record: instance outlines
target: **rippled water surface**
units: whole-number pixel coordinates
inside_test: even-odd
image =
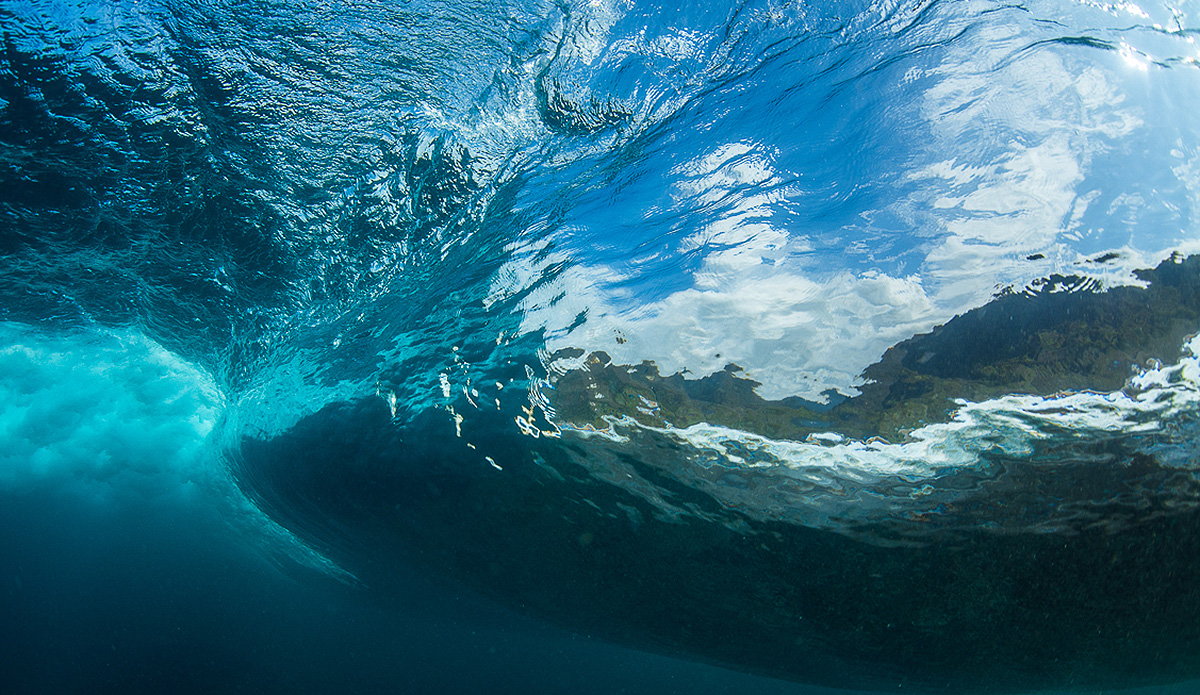
[[[1160,686],[1200,676],[1200,30],[1197,5],[1078,2],[426,2],[0,2],[0,492],[7,506],[9,637],[27,644],[22,688],[55,692],[48,652],[78,665],[71,687],[186,689],[130,657],[120,679],[88,659],[105,638],[47,626],[52,604],[112,624],[76,587],[30,597],[28,575],[74,565],[71,524],[92,514],[122,539],[143,509],[158,547],[184,526],[194,552],[168,553],[145,571],[173,577],[201,557],[265,558],[234,603],[308,602],[256,572],[284,572],[313,596],[357,596],[390,617],[422,581],[492,600],[529,617],[623,646],[823,686],[964,692]],[[241,649],[190,662],[199,682],[259,689],[283,657]],[[146,622],[127,629],[128,654],[141,654],[164,628]],[[447,666],[412,688],[468,687]],[[213,578],[161,593],[162,601],[215,592]],[[101,564],[87,583],[118,585],[121,573]],[[101,592],[133,615],[163,610]],[[296,627],[282,618],[255,623],[264,636]],[[333,674],[387,658],[334,659]],[[217,626],[188,647],[202,652],[221,640]],[[151,651],[167,664],[184,648]],[[34,526],[54,542],[25,542]]]

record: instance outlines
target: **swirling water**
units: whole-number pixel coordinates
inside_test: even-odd
[[[9,635],[31,645],[10,660],[24,690],[263,687],[281,654],[219,651],[221,630],[151,650],[164,625],[145,619],[110,641],[128,669],[115,676],[93,653],[101,638],[41,624],[25,566],[70,567],[79,548],[47,529],[45,546],[24,542],[27,526],[97,517],[114,552],[170,545],[174,527],[195,551],[165,553],[169,578],[240,551],[267,558],[306,588],[286,591],[258,564],[237,570],[256,586],[230,602],[293,604],[350,593],[391,605],[429,576],[602,640],[781,677],[845,687],[993,690],[1132,686],[1200,676],[1197,441],[1200,401],[1200,53],[1194,5],[1076,2],[402,2],[380,3],[4,2],[0,2],[0,281],[1,491],[7,501]],[[350,627],[330,616],[304,623],[278,616],[255,634]],[[425,671],[416,690],[465,687],[458,667]],[[56,646],[76,671],[68,685],[53,679]],[[388,658],[329,656],[345,672]],[[165,663],[185,663],[190,680],[164,680]],[[506,670],[475,663],[492,688]],[[94,582],[128,576],[102,563]],[[391,671],[353,687],[383,689]],[[213,600],[214,588],[178,593]]]

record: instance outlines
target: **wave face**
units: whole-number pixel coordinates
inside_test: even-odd
[[[387,592],[390,567],[415,562],[531,613],[605,638],[784,677],[841,686],[991,689],[1134,685],[1200,676],[1200,254],[1200,79],[1195,8],[1084,2],[640,2],[635,0],[358,3],[57,2],[0,2],[0,327],[13,346],[0,352],[10,444],[0,485],[204,486],[255,543]],[[47,385],[63,378],[118,398],[87,410]],[[104,460],[91,455],[125,436],[120,421],[154,433]]]

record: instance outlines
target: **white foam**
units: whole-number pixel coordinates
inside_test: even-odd
[[[918,523],[929,509],[963,500],[975,493],[947,474],[970,472],[986,480],[994,460],[1026,461],[1041,447],[1053,445],[1056,451],[1071,451],[1075,444],[1124,438],[1126,452],[1153,455],[1162,467],[1200,471],[1197,423],[1200,412],[1200,335],[1185,343],[1183,357],[1176,364],[1148,369],[1132,379],[1126,389],[1109,393],[1069,392],[1047,397],[1015,394],[978,402],[960,401],[951,421],[920,427],[902,443],[850,439],[833,432],[812,434],[804,441],[779,440],[725,426],[701,423],[684,428],[648,426],[628,417],[609,419],[606,431],[556,422],[562,430],[578,436],[599,437],[614,446],[638,445],[638,431],[666,436],[685,447],[683,460],[663,464],[665,472],[705,491],[717,500],[752,517],[780,519],[829,528],[847,528],[847,522],[896,521]],[[1049,497],[1019,510],[1017,519],[971,518],[970,522],[1011,530],[1058,529],[1079,509]],[[707,471],[715,467],[726,473],[747,472],[737,485],[727,485]]]
[[[912,478],[934,477],[947,469],[975,466],[984,451],[1016,457],[1029,455],[1038,440],[1048,439],[1065,430],[1080,438],[1093,434],[1134,433],[1155,436],[1154,445],[1161,446],[1163,437],[1174,439],[1167,424],[1200,410],[1200,335],[1185,344],[1185,355],[1178,363],[1146,370],[1130,381],[1130,389],[1108,393],[1072,392],[1046,397],[1031,395],[1009,395],[976,403],[963,400],[949,422],[927,425],[912,432],[908,442],[894,444],[877,440],[868,442],[846,440],[834,432],[816,435],[807,442],[772,440],[755,434],[704,423],[670,431],[695,446],[725,453],[726,443],[735,442],[748,450],[764,452],[780,465],[824,467],[837,470],[853,470]],[[1192,460],[1189,467],[1200,469],[1200,460]]]
[[[132,331],[100,331],[47,335],[14,323],[0,324],[0,485],[10,490],[43,485],[88,486],[95,494],[134,493],[145,495],[181,494],[212,476],[206,443],[222,412],[225,398],[209,375],[146,338]]]
[[[19,494],[44,489],[74,495],[80,502],[119,506],[134,502],[199,505],[215,513],[246,539],[248,545],[273,556],[283,556],[345,579],[353,578],[268,518],[239,490],[223,460],[219,437],[227,399],[211,375],[134,330],[95,328],[49,333],[16,323],[0,323],[0,493]]]

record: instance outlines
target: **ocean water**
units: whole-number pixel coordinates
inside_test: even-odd
[[[1115,692],[1182,695],[1200,686],[1200,5],[1079,0],[740,2],[366,0],[358,3],[0,0],[0,691],[19,693],[552,693]]]

